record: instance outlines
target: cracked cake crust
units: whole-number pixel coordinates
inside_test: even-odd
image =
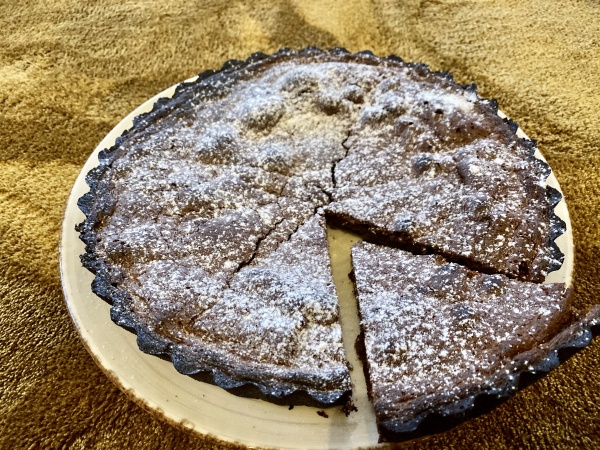
[[[268,273],[279,251],[291,257],[291,243],[304,227],[321,265],[323,277],[306,298],[335,299],[328,269],[326,246],[314,228],[322,228],[321,207],[330,220],[361,228],[368,237],[383,236],[387,243],[409,245],[420,250],[434,251],[492,272],[508,272],[510,276],[540,278],[560,265],[562,256],[552,241],[564,231],[564,224],[552,213],[561,196],[543,184],[550,168],[533,156],[536,143],[515,138],[516,124],[500,120],[502,138],[521,151],[521,161],[534,175],[525,182],[546,228],[535,240],[540,262],[533,257],[524,271],[489,266],[467,255],[419,240],[389,222],[374,220],[390,211],[375,209],[364,218],[344,202],[371,195],[375,184],[364,179],[352,179],[352,167],[344,175],[343,166],[360,140],[365,127],[386,123],[389,108],[395,115],[393,102],[383,113],[374,110],[364,121],[356,120],[384,80],[401,72],[433,86],[456,92],[495,117],[496,103],[478,98],[473,85],[458,86],[447,73],[433,73],[423,64],[405,63],[398,57],[379,58],[368,52],[350,54],[341,48],[325,52],[313,47],[299,51],[284,49],[271,56],[257,53],[245,61],[229,61],[218,71],[205,71],[193,82],[180,84],[173,97],[159,100],[150,112],[137,117],[132,128],[124,133],[111,148],[100,152],[100,165],[85,178],[91,190],[77,202],[87,219],[77,227],[87,248],[81,263],[96,275],[92,291],[112,304],[111,317],[116,323],[136,332],[141,350],[170,357],[178,371],[207,380],[241,395],[263,396],[275,402],[326,405],[346,402],[350,389],[347,367],[337,330],[319,336],[336,354],[323,354],[322,364],[329,364],[329,369],[307,370],[314,360],[297,369],[272,370],[235,357],[206,349],[194,338],[212,336],[206,323],[197,323],[197,305],[176,289],[190,279],[197,283],[194,295],[208,301],[202,307],[210,311],[241,284],[239,275],[262,269]],[[306,330],[307,317],[294,321],[298,299],[276,294],[288,306],[286,321],[271,325],[273,333]],[[387,182],[418,187],[421,171],[391,177]],[[266,288],[263,274],[254,278],[252,288],[269,290],[286,282],[272,273]],[[317,325],[337,324],[337,306],[333,303]],[[182,296],[180,312],[165,304],[162,293]],[[442,175],[444,186],[454,179],[458,165],[455,160],[455,170]],[[361,67],[359,76],[338,66],[347,64]],[[319,75],[323,68],[312,69],[323,64],[334,76],[328,80]],[[147,292],[152,276],[162,280],[153,292]],[[245,288],[235,293],[243,298],[250,290]],[[380,144],[367,145],[375,153]],[[348,82],[354,75],[361,83]],[[160,317],[151,320],[149,310]],[[298,351],[291,342],[288,351]],[[239,344],[234,353],[244,350]]]

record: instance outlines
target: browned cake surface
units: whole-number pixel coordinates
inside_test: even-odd
[[[430,137],[439,146],[423,152],[419,147],[423,142],[405,145],[392,143],[387,145],[382,141],[357,143],[350,147],[349,156],[336,168],[336,172],[362,179],[357,183],[345,183],[333,194],[334,202],[327,207],[327,211],[337,223],[359,231],[380,242],[388,242],[443,255],[466,264],[472,268],[491,273],[501,273],[531,281],[541,282],[550,270],[561,266],[550,251],[551,222],[548,215],[550,206],[546,198],[545,174],[539,163],[530,156],[531,148],[513,139],[509,145],[494,140],[493,135],[489,138],[468,138],[456,145],[445,145],[442,139]],[[366,132],[363,141],[372,140]],[[360,149],[353,153],[354,145]],[[385,131],[392,134],[390,127]]]
[[[512,280],[502,275],[490,275],[474,272],[434,255],[414,255],[404,251],[362,242],[353,247],[352,256],[371,397],[374,404],[381,436],[392,441],[416,429],[425,416],[435,413],[442,415],[456,414],[473,408],[477,395],[506,396],[516,389],[521,371],[539,366],[554,348],[545,343],[555,335],[568,316],[566,287],[560,283],[543,285]]]
[[[321,404],[340,403],[350,391],[350,381],[342,343],[336,294],[330,273],[324,219],[316,215],[302,225],[292,237],[259,263],[240,269],[227,285],[216,282],[204,270],[192,264],[185,265],[173,260],[156,260],[143,265],[137,264],[124,284],[132,295],[130,303],[120,304],[119,321],[138,320],[148,327],[141,330],[143,337],[138,338],[146,352],[170,354],[178,370],[190,374],[211,370],[216,383],[228,389],[243,388],[245,384],[252,383],[265,395],[287,404],[296,402]],[[287,397],[298,390],[306,392],[304,397]]]
[[[335,168],[334,202],[326,209],[337,221],[354,229],[368,232],[374,239],[391,241],[435,252],[466,263],[472,267],[494,273],[498,272],[528,280],[541,282],[549,270],[560,265],[549,252],[550,231],[549,204],[546,198],[546,166],[531,156],[536,145],[516,137],[513,130],[496,115],[496,105],[486,101],[478,101],[474,89],[465,89],[445,80],[425,78],[411,72],[388,78],[375,87],[367,104],[361,111],[344,144],[348,154]]]

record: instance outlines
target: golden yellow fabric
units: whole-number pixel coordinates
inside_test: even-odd
[[[572,218],[577,251],[573,301],[581,308],[600,302],[598,253],[600,238],[600,6],[596,0],[516,1],[479,0],[381,1],[335,0],[285,1],[101,1],[49,0],[45,1],[3,0],[0,9],[0,448],[96,448],[100,449],[217,448],[220,443],[184,433],[153,417],[130,401],[97,368],[79,340],[63,300],[58,269],[57,243],[64,204],[78,172],[99,141],[121,118],[155,93],[204,69],[218,67],[228,58],[244,58],[254,51],[272,52],[281,47],[343,46],[353,51],[369,49],[380,55],[394,54],[452,72],[460,82],[477,82],[481,95],[498,98],[501,108],[538,142],[564,189]],[[492,412],[448,432],[408,444],[417,448],[600,448],[600,338],[588,348]]]

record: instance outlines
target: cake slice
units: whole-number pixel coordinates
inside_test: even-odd
[[[555,205],[547,195],[545,164],[528,154],[536,147],[527,146],[525,141],[514,141],[509,145],[490,139],[480,139],[466,145],[449,150],[434,152],[418,152],[408,149],[403,152],[386,150],[404,161],[403,170],[393,170],[389,155],[379,156],[384,152],[376,146],[371,152],[372,159],[356,160],[352,145],[348,157],[335,168],[337,185],[332,194],[333,202],[326,206],[326,212],[333,223],[359,232],[372,241],[439,254],[452,261],[461,263],[472,269],[489,273],[502,273],[512,278],[541,283],[548,273],[561,267],[562,256],[552,241],[564,231],[564,226],[551,210]],[[361,184],[345,182],[359,178],[354,173],[358,169],[358,173],[380,172],[376,180],[358,179]],[[382,170],[386,164],[391,170]],[[363,143],[368,149],[371,143]]]
[[[192,349],[215,353],[216,368],[240,384],[244,381],[250,381],[269,397],[283,398],[293,394],[309,394],[299,403],[326,404],[343,403],[349,396],[351,388],[348,366],[343,345],[338,303],[330,269],[324,217],[315,215],[300,227],[288,241],[284,242],[268,257],[253,265],[246,266],[234,276],[222,300],[195,321],[193,327],[197,342]]]
[[[479,271],[505,274],[512,278],[542,283],[548,273],[558,269],[562,263],[562,255],[553,240],[565,231],[564,225],[551,211],[562,196],[547,186],[546,180],[550,172],[548,165],[534,155],[537,150],[534,141],[519,138],[515,133],[517,124],[498,117],[496,102],[479,99],[471,87],[458,86],[444,79],[430,84],[411,73],[407,76],[389,77],[374,87],[366,104],[359,112],[343,144],[347,154],[333,169],[332,203],[326,206],[327,217],[338,225],[359,232],[372,241],[435,253]]]
[[[393,441],[443,428],[470,413],[478,397],[482,394],[502,398],[515,389],[515,379],[519,372],[544,359],[549,351],[544,343],[561,329],[567,305],[567,294],[563,284],[537,284],[513,280],[501,275],[490,275],[478,273],[434,255],[416,255],[397,249],[361,242],[352,247],[352,257],[364,344],[363,354],[370,396],[375,408],[379,433],[382,441]],[[418,429],[427,416],[432,430]],[[440,421],[439,416],[453,416]]]
[[[157,261],[131,268],[136,275],[125,282],[131,295],[128,301],[113,303],[113,316],[123,319],[135,314],[135,321],[130,321],[137,332],[140,348],[149,353],[170,355],[177,370],[205,381],[210,381],[238,395],[264,398],[276,403],[327,406],[346,403],[350,395],[351,385],[348,366],[343,346],[337,297],[331,274],[324,218],[316,214],[303,224],[269,256],[246,265],[236,272],[228,284],[193,264],[182,266],[180,261]]]

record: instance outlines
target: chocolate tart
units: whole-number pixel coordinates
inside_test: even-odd
[[[552,213],[561,195],[544,184],[551,169],[534,155],[536,143],[516,137],[516,124],[498,117],[496,102],[478,98],[474,85],[457,85],[447,73],[433,73],[425,65],[406,63],[397,57],[379,58],[368,52],[351,54],[341,48],[328,51],[310,48],[299,51],[284,49],[273,55],[255,54],[245,61],[228,61],[220,71],[206,71],[193,82],[180,84],[173,97],[160,100],[108,149],[99,153],[100,164],[86,176],[91,190],[77,202],[87,219],[76,228],[87,247],[81,263],[95,274],[92,291],[112,304],[111,317],[116,323],[137,333],[140,350],[170,358],[178,371],[214,383],[237,394],[262,397],[278,403],[320,405],[344,404],[350,392],[349,368],[344,355],[334,287],[330,275],[323,219],[358,231],[367,239],[419,253],[435,253],[474,270],[540,283],[549,272],[559,268],[563,257],[553,241],[564,231],[564,223]]]

